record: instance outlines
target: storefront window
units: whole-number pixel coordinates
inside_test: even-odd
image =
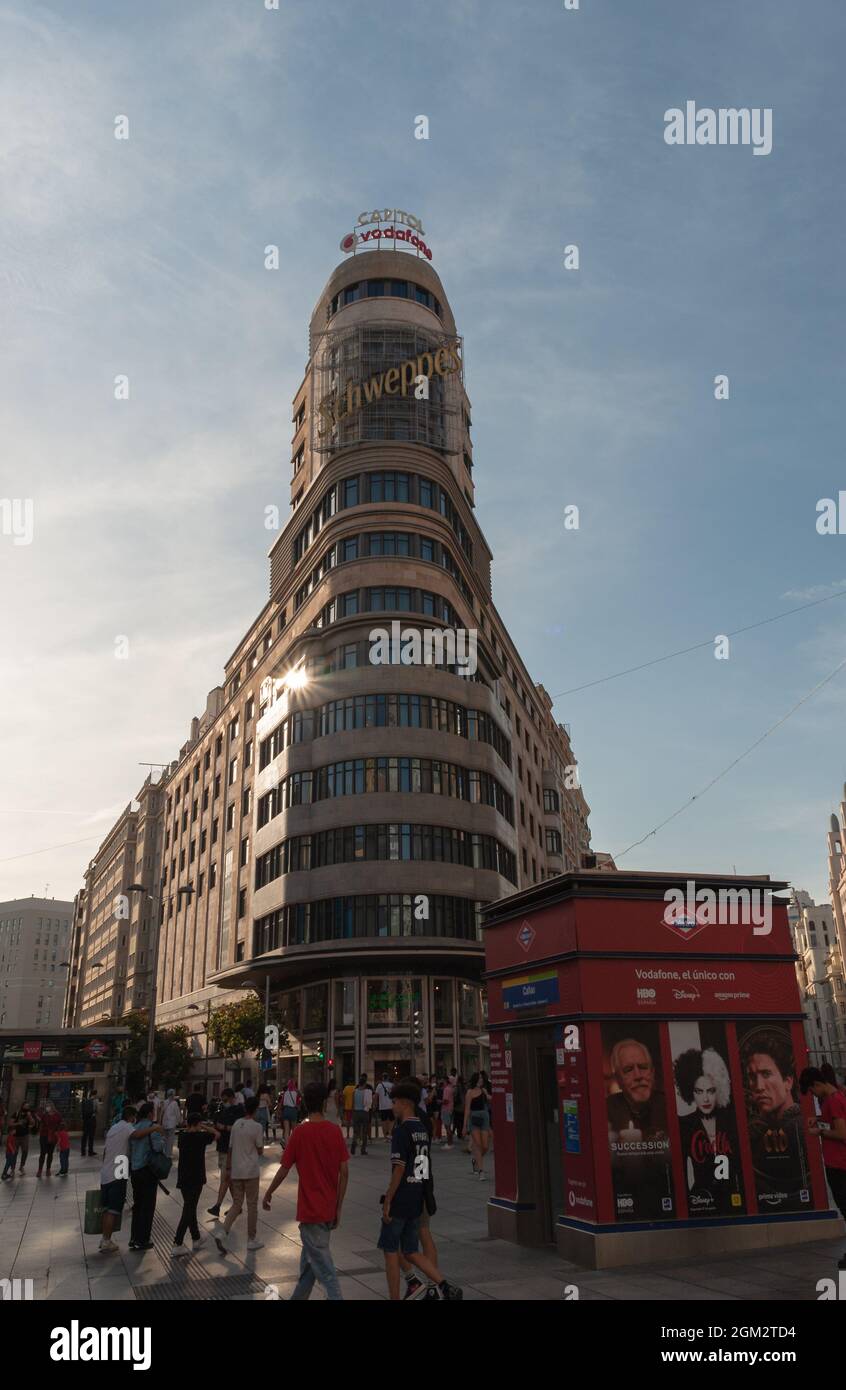
[[[476,986],[462,983],[460,987],[460,1023],[462,1027],[473,1028],[478,1026],[478,996],[479,992]]]
[[[295,990],[284,993],[280,996],[278,1005],[279,1023],[281,1028],[298,1035],[300,1028],[300,1016],[299,1012],[300,990]]]
[[[412,999],[419,1008],[421,996],[421,981],[417,979],[411,981],[407,979],[372,979],[367,981],[367,1017],[369,1025],[399,1025],[408,1023],[410,1016],[410,1006]]]
[[[328,1020],[328,1000],[327,987],[324,983],[307,988],[304,992],[305,996],[304,1011],[304,1030],[326,1029]]]
[[[355,1020],[355,1004],[357,981],[336,981],[334,987],[335,992],[334,1005],[334,1026],[336,1030],[353,1027]]]
[[[452,1027],[453,1017],[452,980],[436,979],[433,986],[434,1016],[434,1024],[435,1028],[446,1027]]]
[[[436,1074],[440,1077],[445,1077],[454,1066],[454,1054],[452,1046],[435,1048],[435,1068]]]

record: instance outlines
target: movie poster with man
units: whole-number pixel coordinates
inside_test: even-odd
[[[602,1024],[606,1105],[616,1218],[619,1222],[670,1219],[675,1215],[666,1096],[662,1073],[658,1024],[637,1023]]]
[[[794,1050],[789,1025],[781,1022],[737,1023],[737,1036],[745,1089],[750,1145],[759,1211],[763,1214],[772,1211],[804,1211],[812,1208],[811,1179],[800,1107]]]
[[[678,1117],[689,1215],[695,1217],[743,1215],[746,1210],[740,1156],[736,1107],[732,1091],[725,1024],[715,1021],[679,1021],[668,1024],[672,1052],[676,1111]]]

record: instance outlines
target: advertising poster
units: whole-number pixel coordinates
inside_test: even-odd
[[[741,1215],[746,1211],[741,1168],[736,1104],[743,1105],[743,1097],[735,1098],[732,1093],[725,1024],[719,1022],[673,1022],[668,1025],[673,1064],[675,1104],[679,1123],[689,1213],[691,1217]]]
[[[795,1057],[789,1025],[782,1022],[737,1023],[737,1037],[745,1089],[750,1145],[759,1211],[803,1211],[812,1208],[811,1179],[805,1142],[803,1119],[799,1107]]]
[[[582,1025],[556,1025],[556,1067],[559,1101],[565,1212],[575,1218],[586,1221],[597,1221],[595,1182],[591,1143],[587,1064]]]
[[[658,1023],[636,1022],[602,1023],[603,1065],[614,1205],[617,1221],[643,1221],[672,1219],[675,1213],[667,1114],[667,1097],[662,1071]]]

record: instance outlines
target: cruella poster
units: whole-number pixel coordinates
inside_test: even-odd
[[[689,1213],[691,1217],[744,1215],[746,1208],[741,1168],[735,1098],[732,1094],[725,1026],[718,1022],[678,1022],[669,1024],[676,1106]]]

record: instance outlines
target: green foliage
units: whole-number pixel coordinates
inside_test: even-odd
[[[209,1027],[209,1036],[215,1050],[226,1058],[239,1059],[246,1051],[255,1052],[259,1058],[265,1042],[264,1004],[256,996],[228,1004],[223,1004],[212,1012]],[[279,1028],[279,1050],[289,1051],[289,1038],[287,1032]]]
[[[182,1025],[155,1029],[152,1080],[153,1087],[181,1089],[192,1068],[193,1059],[189,1030]],[[145,1094],[146,1059],[149,1023],[147,1010],[134,1010],[119,1018],[119,1025],[130,1029],[126,1060],[126,1093],[134,1098]]]

